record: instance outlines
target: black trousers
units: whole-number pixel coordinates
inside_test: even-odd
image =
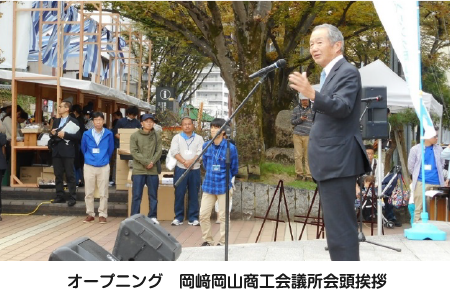
[[[338,178],[317,182],[319,188],[320,198],[323,210],[328,248],[331,260],[334,261],[360,261],[357,221],[354,207],[355,193],[356,176],[348,177]]]
[[[64,172],[66,175],[66,179],[69,191],[69,199],[73,199],[76,200],[76,188],[74,172],[74,158],[65,158],[53,157],[53,163],[55,178],[56,195],[59,197],[64,198],[64,191],[63,180]]]
[[[0,170],[0,216],[2,213],[2,202],[1,198],[2,200],[1,191],[1,183],[3,179],[3,176],[5,172],[5,170]]]

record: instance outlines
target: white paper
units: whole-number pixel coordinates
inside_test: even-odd
[[[429,197],[433,197],[437,194],[439,194],[443,193],[443,191],[437,190],[430,190],[425,192],[425,196]]]
[[[67,122],[67,126],[66,124],[61,131],[66,132],[70,134],[74,134],[78,132],[80,128],[78,128],[80,127],[71,121],[70,120],[68,124]]]
[[[173,178],[164,178],[163,176],[162,180],[162,184],[165,185],[173,185]]]

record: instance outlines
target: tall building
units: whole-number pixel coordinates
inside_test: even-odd
[[[209,74],[202,84],[197,90],[194,97],[191,98],[190,103],[194,106],[198,108],[200,107],[200,103],[203,102],[203,111],[210,115],[214,117],[228,118],[228,105],[229,91],[220,75],[220,69],[215,66]],[[211,66],[207,66],[209,67],[204,68],[199,78],[199,80],[203,79],[210,69]]]

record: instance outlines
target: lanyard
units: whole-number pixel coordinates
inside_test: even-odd
[[[192,138],[191,142],[189,143],[188,144],[188,140],[185,139],[186,144],[189,152],[190,149],[190,145],[194,142],[195,138],[195,136],[190,137]]]
[[[214,158],[213,159],[213,164],[214,164],[218,163],[219,155],[222,149],[222,142],[219,147],[220,148],[215,150],[217,150],[217,152]]]

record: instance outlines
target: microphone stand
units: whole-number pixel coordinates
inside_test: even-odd
[[[259,86],[263,83],[268,74],[268,73],[262,75],[257,83],[241,103],[232,114],[229,119],[225,122],[213,138],[206,146],[190,166],[186,170],[180,177],[174,185],[176,189],[182,181],[192,169],[195,163],[197,163],[200,159],[214,142],[214,141],[225,129],[233,119],[235,116],[242,108],[247,102],[254,93]],[[226,228],[225,257],[225,261],[229,260],[228,259],[228,232],[229,212],[229,175],[227,181],[226,204],[226,221],[225,219]],[[227,139],[227,160],[229,157],[228,153],[229,146],[228,137]],[[229,169],[227,173],[229,174]],[[227,163],[227,167],[229,166]]]
[[[363,177],[361,176],[359,177],[360,195],[360,208],[359,227],[358,242],[366,242],[375,245],[383,247],[397,251],[397,252],[401,252],[401,249],[391,247],[370,241],[366,240],[366,239],[362,230],[362,226],[363,220],[362,221],[363,205],[362,192],[365,188],[364,189],[364,184]],[[381,228],[382,224],[381,215],[382,215],[381,210],[382,205],[381,200],[381,173],[379,169],[379,173],[377,177],[378,191],[379,195],[377,197],[377,225],[378,235],[381,235]],[[360,117],[360,125],[361,133],[363,128],[362,123],[363,117],[365,114],[372,101],[373,100],[367,100],[365,108]],[[380,163],[381,153],[381,139],[379,139],[378,146],[378,163]],[[375,194],[375,190],[373,190],[372,194]]]
[[[374,245],[387,248],[401,253],[401,249],[392,247],[367,240],[363,232],[362,227],[363,221],[362,217],[363,213],[363,199],[362,194],[363,190],[365,190],[363,178],[361,175],[358,179],[359,179],[360,192],[359,194],[360,198],[360,202],[359,211],[360,209],[359,216],[359,226],[358,241],[361,242],[365,242]],[[372,190],[372,194],[375,194],[375,190]],[[379,205],[382,202],[378,201]],[[380,200],[380,198],[376,199]],[[372,187],[373,189],[373,184]],[[369,188],[370,190],[370,185]],[[373,203],[372,206],[374,205]]]
[[[226,140],[227,144],[226,155],[226,197],[225,203],[226,201],[225,210],[226,210],[225,215],[225,261],[228,261],[228,251],[229,229],[229,222],[230,218],[229,213],[229,203],[230,195],[229,197],[230,185],[230,167],[231,163],[230,156],[230,142],[229,140],[231,136],[231,130],[229,126],[226,129]]]

